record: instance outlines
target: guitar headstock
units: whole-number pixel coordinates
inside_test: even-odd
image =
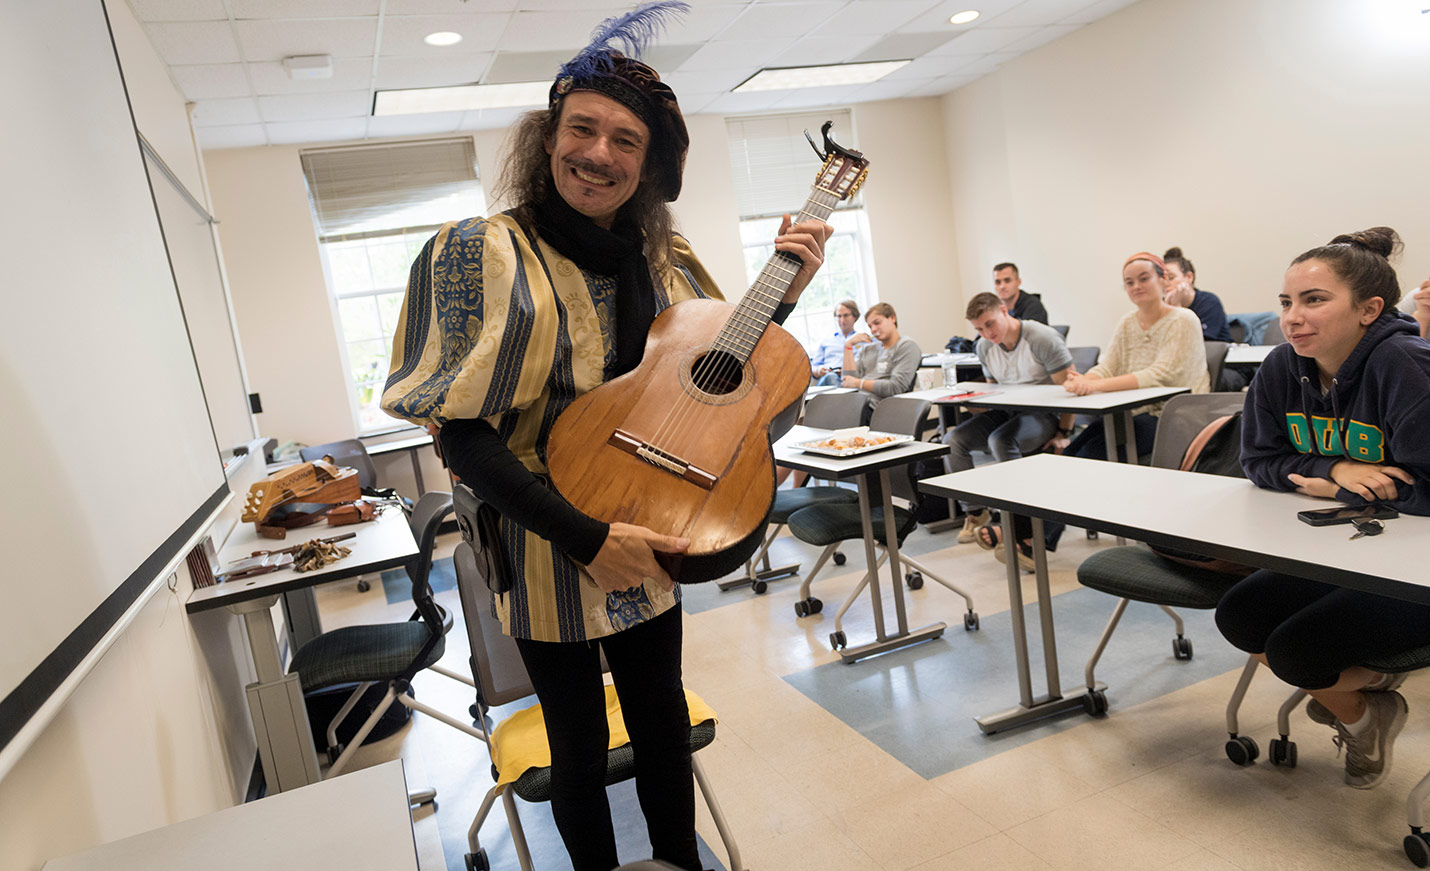
[[[814,187],[831,194],[840,200],[848,199],[856,193],[867,177],[869,162],[860,152],[838,145],[829,134],[833,121],[828,121],[821,127],[824,149],[814,143],[812,136],[805,130],[805,135],[816,152],[824,161],[814,183]]]

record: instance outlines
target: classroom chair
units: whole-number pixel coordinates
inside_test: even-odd
[[[1068,348],[1073,358],[1073,364],[1079,373],[1085,373],[1097,364],[1100,354],[1100,346],[1077,346]]]
[[[336,466],[353,468],[357,471],[359,487],[366,494],[376,493],[377,477],[376,470],[363,442],[357,439],[346,439],[324,444],[300,448],[299,454],[300,460],[307,462],[322,459],[326,456],[331,456]],[[359,578],[356,585],[359,592],[367,592],[370,588],[369,578],[365,576]],[[404,503],[410,509],[412,504],[404,499]]]
[[[825,548],[814,568],[801,582],[800,599],[795,605],[797,618],[820,612],[823,602],[811,595],[810,585],[833,547],[844,541],[863,541],[861,506],[856,501],[816,504],[792,513],[788,519],[789,532],[802,541]],[[927,425],[930,402],[925,399],[897,396],[884,399],[875,406],[869,427],[876,431],[912,435],[916,440],[921,438]],[[868,485],[872,527],[876,541],[877,559],[837,612],[830,639],[833,649],[842,649],[847,641],[841,626],[842,616],[871,581],[877,582],[877,573],[888,557],[884,511],[878,486],[871,480]],[[894,506],[896,534],[899,546],[917,526],[916,509],[918,500],[924,497],[918,489],[912,463],[888,471],[892,496],[907,502],[909,507]],[[979,620],[971,595],[900,551],[900,561],[906,565],[905,581],[910,589],[919,590],[927,577],[962,597],[967,607],[964,622],[966,630],[979,629]]]
[[[545,730],[540,703],[513,714],[491,728],[490,708],[533,697],[534,691],[514,641],[504,633],[492,610],[491,595],[480,573],[467,530],[476,529],[473,517],[463,523],[461,517],[476,500],[459,498],[459,523],[464,529],[464,541],[458,545],[453,559],[471,652],[471,664],[477,696],[473,711],[477,733],[485,743],[492,761],[491,774],[495,783],[486,793],[468,832],[467,871],[489,871],[491,866],[478,836],[497,799],[501,798],[521,871],[534,871],[515,798],[538,804],[550,800],[551,773],[549,766],[515,770],[516,765],[503,760],[503,748],[521,744],[534,735],[545,745]],[[736,843],[697,755],[691,757],[695,781],[724,843],[731,871],[746,871]],[[634,753],[628,743],[608,750],[606,781],[608,786],[634,777]],[[714,742],[716,731],[716,720],[713,716],[691,727],[690,742],[692,754]],[[609,711],[615,725],[619,725],[619,701],[612,686],[606,686]],[[709,707],[687,689],[687,699],[693,709]]]
[[[479,734],[464,722],[413,699],[410,683],[417,672],[426,669],[472,686],[472,679],[438,665],[445,649],[445,636],[453,624],[451,615],[434,601],[429,581],[434,544],[442,522],[452,510],[452,494],[432,491],[420,498],[409,521],[418,546],[418,555],[404,568],[410,579],[414,612],[406,622],[344,627],[323,633],[298,649],[288,670],[298,672],[304,694],[343,684],[359,684],[326,729],[330,762],[327,778],[340,774],[391,704],[397,702],[480,738]],[[345,748],[338,740],[336,731],[371,685],[385,681],[387,692]],[[435,798],[435,790],[428,790],[420,797],[423,802]]]
[[[1077,578],[1083,586],[1116,596],[1119,600],[1085,668],[1088,712],[1099,716],[1107,711],[1107,694],[1096,686],[1095,668],[1131,600],[1159,606],[1174,622],[1173,654],[1177,660],[1190,660],[1194,654],[1191,640],[1184,635],[1184,623],[1173,607],[1204,610],[1215,608],[1222,595],[1241,578],[1231,575],[1183,565],[1161,557],[1142,544],[1112,547],[1085,558],[1077,569]],[[1240,393],[1210,393],[1176,395],[1164,405],[1153,446],[1152,466],[1178,469],[1191,442],[1211,420],[1240,411],[1245,399]]]
[[[769,560],[769,549],[794,512],[809,506],[829,502],[857,502],[857,494],[852,490],[835,486],[811,486],[807,477],[802,486],[776,490],[769,518],[770,527],[760,549],[747,563],[746,576],[716,583],[722,591],[749,584],[755,594],[764,594],[769,580],[798,574],[799,564],[771,568]],[[837,429],[858,426],[870,398],[868,394],[856,392],[818,394],[806,402],[802,424],[824,429]],[[832,556],[836,565],[845,564],[844,555],[837,552],[837,543]]]
[[[1273,318],[1267,322],[1262,337],[1260,344],[1265,345],[1277,345],[1285,343],[1287,341],[1280,326],[1279,318]]]
[[[1204,340],[1209,378],[1209,390],[1218,391],[1221,385],[1226,355],[1230,344],[1222,341]]]
[[[1070,325],[1051,325],[1051,328],[1058,332],[1065,342],[1070,330]]]
[[[1240,766],[1249,766],[1259,757],[1259,748],[1254,739],[1238,734],[1238,711],[1260,663],[1254,657],[1249,657],[1227,707],[1226,716],[1229,738],[1225,746],[1228,759]],[[1424,831],[1424,803],[1430,796],[1430,773],[1426,773],[1409,794],[1406,805],[1407,821],[1410,830],[1401,843],[1405,853],[1412,863],[1421,868],[1430,867],[1430,834]],[[1297,765],[1297,745],[1290,738],[1290,715],[1309,696],[1304,690],[1296,689],[1279,708],[1277,718],[1279,738],[1270,740],[1268,750],[1269,761],[1275,766],[1293,768]],[[1402,674],[1430,667],[1430,646],[1425,646],[1382,660],[1362,663],[1363,667],[1386,674]]]

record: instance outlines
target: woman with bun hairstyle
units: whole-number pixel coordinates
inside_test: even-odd
[[[1063,383],[1063,389],[1078,396],[1151,387],[1185,387],[1196,393],[1209,392],[1209,377],[1200,323],[1192,311],[1171,305],[1166,301],[1167,271],[1162,259],[1146,251],[1129,256],[1122,267],[1124,290],[1136,308],[1121,318],[1097,365],[1084,374],[1070,373]],[[1134,451],[1129,461],[1136,462],[1138,455],[1151,452],[1162,403],[1153,403],[1132,409],[1132,433],[1127,434],[1127,449]],[[1107,459],[1103,419],[1099,418],[1067,444],[1064,454],[1093,459]],[[1020,515],[1014,524],[1019,538],[1019,564],[1032,571],[1031,523]],[[984,549],[993,549],[1000,560],[1004,559],[999,526],[990,524],[981,528],[976,539]],[[1043,524],[1046,549],[1055,550],[1065,524],[1049,520]]]
[[[1289,342],[1272,350],[1250,386],[1243,416],[1242,465],[1249,479],[1262,488],[1298,492],[1354,505],[1380,501],[1408,514],[1430,515],[1430,346],[1419,336],[1416,321],[1395,309],[1401,291],[1389,259],[1400,247],[1399,237],[1390,228],[1380,227],[1338,237],[1297,257],[1286,272],[1280,299],[1280,325]],[[1395,690],[1402,677],[1372,672],[1361,665],[1430,644],[1430,607],[1264,570],[1246,577],[1223,596],[1216,613],[1217,625],[1230,642],[1264,662],[1280,679],[1306,690],[1313,698],[1306,709],[1312,720],[1336,729],[1335,744],[1346,751],[1345,781],[1365,790],[1379,784],[1390,769],[1393,741],[1406,720],[1406,700]]]
[[[1163,254],[1168,289],[1165,299],[1171,305],[1189,309],[1199,318],[1204,340],[1231,342],[1231,336],[1227,318],[1222,303],[1216,295],[1195,287],[1196,276],[1192,262],[1184,256],[1180,247],[1171,247]]]

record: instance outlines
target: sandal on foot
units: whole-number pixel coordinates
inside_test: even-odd
[[[1036,568],[1031,546],[1020,542],[1017,545],[1017,560],[1020,569],[1026,572],[1034,572]],[[995,558],[1001,563],[1006,563],[1006,548],[999,546],[994,551]]]
[[[1001,543],[1001,530],[998,525],[990,522],[980,527],[974,539],[980,548],[986,550],[998,550]]]

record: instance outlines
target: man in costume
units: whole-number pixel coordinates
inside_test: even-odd
[[[653,550],[681,552],[689,543],[633,525],[595,521],[566,503],[545,480],[547,440],[556,418],[579,395],[637,366],[653,317],[670,304],[696,298],[723,298],[683,237],[674,233],[669,203],[678,196],[689,138],[674,94],[653,69],[634,58],[659,28],[662,17],[688,8],[683,2],[649,3],[599,26],[590,45],[561,68],[550,91],[548,109],[526,114],[514,130],[498,193],[518,206],[500,215],[444,225],[414,262],[397,332],[382,407],[393,416],[439,427],[438,442],[452,471],[501,514],[502,558],[512,581],[510,590],[493,596],[493,609],[519,648],[543,707],[552,757],[552,811],[576,871],[607,871],[619,864],[604,783],[608,736],[598,645],[604,650],[635,755],[637,791],[657,858],[686,869],[698,869],[689,737],[692,714],[682,686],[679,590],[655,560]],[[819,220],[791,224],[787,215],[775,243],[803,263],[775,318],[782,321],[823,260],[823,244],[833,230]]]

